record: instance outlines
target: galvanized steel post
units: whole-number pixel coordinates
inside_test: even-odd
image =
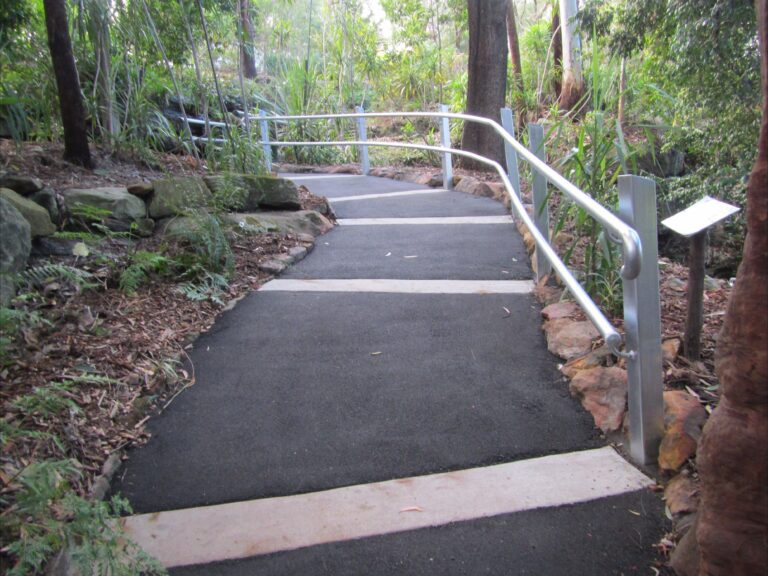
[[[507,173],[510,181],[519,199],[521,196],[519,172],[517,154],[511,144],[505,140],[504,144]],[[503,128],[515,139],[514,117],[512,110],[508,108],[501,108],[501,120]]]
[[[443,153],[442,158],[443,188],[447,190],[453,189],[453,182],[452,159],[450,153]],[[440,126],[441,146],[444,148],[451,148],[450,131],[449,118],[443,117],[440,120]],[[440,113],[449,113],[449,107],[441,103],[440,108]]]
[[[639,176],[623,175],[618,179],[619,195],[619,214],[623,221],[636,230],[641,242],[642,252],[640,273],[634,280],[624,279],[624,322],[626,337],[628,385],[629,433],[630,455],[637,463],[648,464],[656,460],[664,429],[663,374],[661,346],[660,300],[659,291],[657,217],[655,184],[653,180]]]
[[[532,191],[534,214],[534,221],[538,230],[548,242],[550,241],[549,228],[549,215],[547,203],[547,178],[532,167],[533,176]],[[541,161],[546,162],[546,156],[544,146],[544,134],[543,127],[538,124],[528,124],[529,148]],[[536,266],[537,281],[551,273],[551,262],[542,254],[540,250],[536,249]]]
[[[367,176],[370,172],[370,164],[368,150],[368,146],[362,145],[359,148],[362,173]],[[366,120],[364,116],[357,118],[358,136],[360,141],[365,142],[367,139]],[[360,114],[364,114],[364,110],[362,106],[356,106],[355,111]]]
[[[268,124],[266,119],[266,113],[264,110],[260,110],[259,115],[260,118],[259,123],[260,123],[261,139],[263,150],[265,167],[268,173],[272,171],[271,152]]]

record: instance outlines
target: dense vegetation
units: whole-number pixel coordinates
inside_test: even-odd
[[[172,149],[195,154],[183,116],[228,120],[237,109],[292,114],[351,110],[357,105],[369,110],[432,110],[444,102],[454,111],[466,110],[468,41],[467,6],[462,0],[399,1],[325,0],[177,0],[80,0],[68,2],[69,26],[92,141],[121,153],[151,161],[153,150]],[[589,190],[610,204],[615,176],[620,170],[653,174],[659,179],[662,210],[673,211],[706,193],[742,205],[758,129],[760,93],[755,14],[751,1],[590,0],[578,11],[575,30],[580,35],[584,93],[568,110],[560,96],[563,58],[558,1],[512,1],[512,19],[507,19],[520,53],[519,63],[510,59],[507,104],[516,109],[519,122],[545,121],[551,158],[584,187],[607,186],[608,197],[600,190]],[[58,139],[63,133],[47,41],[43,0],[9,0],[0,13],[0,134],[17,139]],[[223,150],[211,148],[202,152],[213,168],[257,169],[259,148],[250,144],[252,127],[234,119],[226,129],[235,144]],[[713,266],[725,275],[733,273],[742,238],[743,219],[729,223],[728,235],[716,239]],[[353,130],[351,122],[286,126],[285,138],[338,137]],[[330,163],[352,160],[354,150],[313,148],[284,151],[289,160]],[[434,129],[413,121],[373,128],[373,133],[435,141]],[[581,142],[580,152],[607,145],[599,165],[584,172],[570,150]],[[406,152],[393,160],[418,163],[428,160],[422,153]],[[373,162],[392,162],[391,152],[376,150]],[[454,143],[460,142],[462,125],[453,126]],[[188,130],[199,135],[205,128],[194,123]]]

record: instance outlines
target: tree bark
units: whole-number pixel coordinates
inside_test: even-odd
[[[576,16],[578,12],[577,0],[560,0],[560,16],[563,59],[562,64],[562,84],[559,101],[561,108],[569,110],[574,107],[584,94],[584,84],[581,66],[581,54],[580,37],[577,30]]]
[[[766,44],[768,29],[768,13],[765,0],[757,0],[759,35],[762,66],[763,112],[757,159],[750,178],[747,194],[747,234],[743,255],[717,347],[716,368],[721,387],[721,401],[704,428],[697,459],[701,482],[701,501],[696,535],[701,553],[699,574],[730,576],[765,574],[768,563],[768,412],[768,322],[763,309],[768,298],[768,103],[768,56]]]
[[[58,94],[64,132],[64,158],[70,162],[90,168],[93,167],[93,161],[89,150],[85,110],[69,32],[65,0],[43,0],[49,48],[51,55]]]
[[[556,4],[553,8],[553,15],[551,28],[552,40],[553,68],[553,75],[552,88],[555,95],[559,96],[562,86],[562,56],[563,52],[561,26],[559,9]]]
[[[255,34],[250,12],[250,0],[240,0],[239,11],[239,15],[241,23],[240,46],[240,59],[242,68],[242,72],[245,78],[252,79],[256,77],[257,73],[254,51],[254,42]]]
[[[524,97],[524,87],[522,71],[520,50],[516,24],[515,8],[513,0],[509,0],[507,9],[506,22],[509,52],[511,61],[514,86],[514,95],[513,95],[515,106],[520,114]]]
[[[469,47],[468,64],[467,113],[500,121],[500,109],[504,106],[506,91],[507,49],[506,22],[507,0],[468,0]],[[504,164],[503,141],[489,127],[467,122],[464,128],[461,146],[463,150],[477,153]],[[462,158],[461,163],[463,167],[487,169],[487,166]]]

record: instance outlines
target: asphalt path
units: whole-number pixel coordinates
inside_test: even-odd
[[[196,341],[190,355],[197,383],[178,397],[166,412],[150,421],[151,441],[132,453],[113,489],[128,498],[138,514],[304,493],[584,450],[604,445],[589,416],[569,394],[541,333],[539,304],[528,294],[401,294],[262,291],[248,296]],[[651,544],[663,535],[659,498],[641,491],[579,504],[529,511],[348,542],[340,542],[234,561],[174,569],[173,574],[645,574],[655,555]],[[340,226],[318,240],[315,251],[284,274],[283,278],[344,279],[521,280],[533,277],[519,236],[510,224],[431,224],[427,225]],[[341,202],[334,206],[339,217],[488,216],[504,213],[494,201],[449,192]],[[296,182],[330,198],[426,189],[409,183],[366,177],[307,179]]]

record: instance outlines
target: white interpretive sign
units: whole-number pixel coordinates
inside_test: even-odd
[[[685,237],[689,237],[702,231],[740,210],[740,208],[720,201],[705,195],[705,197],[684,210],[662,221],[662,225]]]

